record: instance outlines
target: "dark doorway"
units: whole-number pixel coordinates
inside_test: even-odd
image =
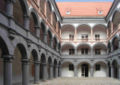
[[[82,70],[81,68],[82,72],[82,76],[84,77],[88,77],[88,72],[89,68],[88,70],[88,64],[82,64]]]

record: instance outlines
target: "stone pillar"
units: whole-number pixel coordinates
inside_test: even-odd
[[[58,71],[58,77],[61,77],[61,66],[59,64]]]
[[[29,60],[27,59],[22,59],[22,85],[29,85]]]
[[[77,67],[78,66],[74,65],[74,77],[77,77]]]
[[[51,44],[50,42],[52,49],[53,47],[53,39],[51,39]]]
[[[111,76],[113,79],[114,75],[114,70],[112,64],[111,66]]]
[[[44,81],[47,80],[47,74],[48,76],[47,69],[47,64],[46,63],[42,63],[43,67],[43,79]]]
[[[40,68],[40,62],[38,61],[36,61],[34,62],[35,66],[35,71],[34,75],[35,73],[34,78],[34,83],[37,84],[38,84],[39,80],[39,76]]]
[[[8,55],[4,56],[4,85],[12,85],[12,56]]]
[[[44,33],[44,42],[47,43],[47,33]]]
[[[26,28],[26,30],[29,30],[29,26],[30,22],[29,16],[24,16],[24,28]]]
[[[92,64],[90,68],[90,74],[92,78],[94,75],[94,66]]]
[[[51,63],[50,68],[50,79],[53,79],[53,65]]]
[[[58,76],[58,65],[56,65],[55,70],[56,71],[55,74],[56,72],[55,78],[59,77]]]
[[[13,17],[13,3],[15,3],[14,0],[6,0],[6,13],[9,17]]]
[[[40,27],[38,26],[35,27],[36,31],[36,35],[39,39],[40,37]]]

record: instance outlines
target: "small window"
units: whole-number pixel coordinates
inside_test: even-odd
[[[95,34],[95,40],[100,40],[100,35],[99,34]]]
[[[100,64],[96,64],[96,71],[100,71],[100,68],[101,70]]]
[[[74,55],[74,49],[69,49],[69,55]]]
[[[95,55],[100,55],[101,54],[101,50],[99,49],[95,49]]]
[[[69,70],[72,71],[74,70],[74,68],[73,64],[69,64]]]
[[[72,13],[70,11],[66,11],[66,14],[69,15]]]
[[[101,11],[100,9],[98,12],[99,15],[102,15],[103,13],[102,9]]]
[[[82,48],[81,51],[82,56],[83,55],[87,55],[88,53],[88,48]]]
[[[86,34],[82,34],[81,38],[84,39],[88,40],[86,39],[88,39],[88,35]]]
[[[74,40],[74,35],[72,34],[70,34],[69,37],[70,40]]]

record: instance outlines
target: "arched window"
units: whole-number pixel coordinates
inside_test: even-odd
[[[34,17],[33,16],[33,12],[30,17],[30,32],[34,34],[36,34],[35,25]]]
[[[6,6],[6,0],[0,0],[0,11],[5,12]]]
[[[23,16],[24,14],[23,13],[22,6],[20,2],[20,0],[16,0],[16,1],[13,5],[13,12],[14,20],[19,24],[22,26],[23,26],[24,20]]]

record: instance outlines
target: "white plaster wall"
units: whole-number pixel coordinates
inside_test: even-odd
[[[82,74],[82,68],[80,64],[78,67],[78,77],[83,77]],[[89,68],[88,77],[90,77],[90,66]]]
[[[95,31],[94,34],[93,38],[94,37],[95,40],[95,34],[100,34],[100,39],[106,39],[107,38],[107,34],[104,32],[99,31]]]
[[[101,65],[101,70],[99,71],[95,71],[95,68],[94,71],[94,77],[107,77],[107,72],[105,64],[101,64],[103,63],[99,64]]]
[[[65,63],[62,67],[62,77],[74,77],[74,71],[69,71],[69,63]]]
[[[66,31],[62,33],[61,36],[62,39],[69,39],[69,35],[71,34],[74,35],[74,32],[68,31]]]

